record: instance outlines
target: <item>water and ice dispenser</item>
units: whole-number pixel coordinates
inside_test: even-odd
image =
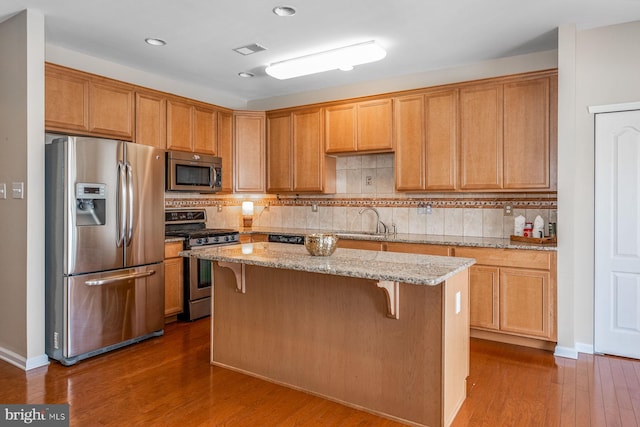
[[[104,225],[106,216],[106,184],[96,183],[76,183],[76,226],[89,226]]]

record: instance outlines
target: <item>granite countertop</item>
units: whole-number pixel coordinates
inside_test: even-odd
[[[179,242],[183,242],[185,239],[182,237],[165,237],[165,238],[164,242],[166,243]]]
[[[337,248],[331,256],[311,256],[303,246],[277,243],[249,243],[245,244],[198,249],[179,252],[180,256],[251,265],[274,268],[294,270],[383,281],[390,281],[421,285],[436,285],[444,281],[475,263],[475,259],[411,254],[376,251]]]
[[[278,228],[260,227],[255,227],[251,229],[241,229],[240,234],[269,234],[302,235],[313,233],[334,233],[340,238],[352,240],[366,240],[387,242],[431,244],[450,246],[519,249],[549,251],[557,251],[557,244],[540,244],[512,241],[508,238],[467,237],[457,236],[401,233],[384,235],[369,234],[357,232],[310,229]]]

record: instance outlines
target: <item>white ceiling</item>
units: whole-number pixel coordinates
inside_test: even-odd
[[[1,0],[0,5],[0,22],[26,8],[40,10],[45,16],[46,43],[179,81],[206,87],[249,101],[451,67],[498,58],[553,49],[557,47],[557,27],[563,24],[575,24],[582,29],[631,21],[640,20],[640,0],[393,0],[287,0],[283,2],[258,0],[214,1],[209,0]],[[388,52],[387,57],[380,62],[359,66],[350,72],[334,71],[282,81],[267,76],[263,69],[270,63],[321,50],[376,39]],[[267,50],[243,57],[231,49],[253,43],[263,45]],[[273,7],[284,4],[296,7],[297,15],[290,17],[279,17],[272,13]],[[157,37],[168,41],[165,47],[151,47],[144,42],[145,37]],[[240,71],[250,71],[256,75],[250,79],[237,77]]]

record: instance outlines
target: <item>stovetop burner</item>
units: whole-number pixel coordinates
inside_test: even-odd
[[[165,236],[174,237],[185,237],[185,249],[199,246],[228,244],[239,243],[239,234],[238,230],[228,229],[206,228],[206,211],[202,209],[200,210],[169,210],[165,211]]]

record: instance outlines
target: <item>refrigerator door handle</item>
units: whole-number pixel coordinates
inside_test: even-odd
[[[128,218],[127,235],[126,239],[127,241],[126,245],[129,246],[131,242],[133,230],[134,212],[134,195],[133,174],[131,166],[127,161],[126,163],[127,180],[128,198]]]
[[[136,279],[150,276],[156,273],[155,270],[148,270],[148,271],[129,274],[111,277],[103,279],[85,281],[85,285],[92,286],[97,286],[109,284],[117,282],[124,280],[132,279]]]
[[[117,247],[122,247],[124,242],[126,229],[126,212],[125,208],[126,204],[126,183],[125,166],[123,162],[119,161],[117,166],[118,176],[118,182],[117,186],[118,188],[116,213],[117,223],[117,229],[118,233],[117,240]]]

